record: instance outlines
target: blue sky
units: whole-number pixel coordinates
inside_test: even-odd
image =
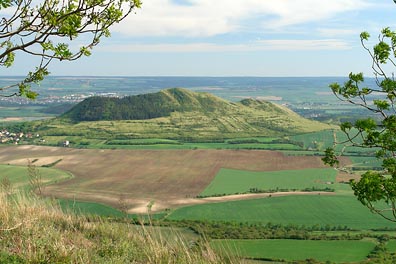
[[[143,6],[124,21],[112,29],[112,37],[102,41],[101,45],[95,48],[92,56],[68,63],[53,63],[50,68],[52,75],[95,75],[118,76],[345,76],[352,71],[371,75],[369,58],[360,45],[359,33],[366,30],[375,38],[382,27],[389,26],[396,30],[396,6],[392,0],[231,0],[142,0]],[[22,74],[30,64],[29,58],[24,57],[22,62],[2,74]]]

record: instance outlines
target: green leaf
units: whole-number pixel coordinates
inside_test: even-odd
[[[371,118],[366,118],[368,119],[361,119],[356,121],[355,124],[355,128],[360,129],[358,130],[369,132],[376,129],[377,128],[377,124],[375,120]]]
[[[377,106],[378,110],[388,110],[390,109],[390,105],[388,101],[382,100],[373,100],[374,105]]]
[[[12,6],[12,0],[0,0],[0,9],[4,9]]]
[[[384,78],[380,83],[380,86],[384,92],[391,93],[395,92],[396,90],[396,81],[392,79],[388,78]]]
[[[348,122],[345,122],[340,125],[340,129],[344,132],[348,131],[346,130],[351,130],[352,128],[352,123]]]
[[[86,47],[82,47],[81,46],[80,51],[84,56],[90,56],[91,55],[91,51]]]
[[[333,148],[328,148],[325,150],[324,157],[323,156],[322,161],[326,164],[331,166],[335,166],[339,164],[339,162],[335,154],[335,152]]]
[[[331,89],[333,93],[337,94],[341,94],[341,86],[337,83],[333,83],[328,86],[331,88]]]
[[[391,48],[386,42],[382,41],[381,41],[376,45],[374,47],[374,56],[377,61],[382,64],[386,64],[387,60],[389,59]]]
[[[361,40],[368,40],[370,36],[371,35],[367,32],[362,32],[360,35]]]
[[[383,188],[385,181],[384,177],[378,172],[369,171],[364,173],[361,178],[359,182],[351,180],[350,184],[354,193],[354,194],[363,205],[374,202],[379,201],[386,198]]]

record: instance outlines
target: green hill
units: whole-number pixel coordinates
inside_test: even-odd
[[[155,93],[117,98],[92,97],[85,100],[60,117],[52,120],[41,121],[37,132],[46,137],[47,142],[63,140],[69,140],[75,142],[79,142],[81,138],[102,140],[121,139],[145,139],[149,138],[162,139],[172,139],[188,141],[251,137],[262,137],[281,136],[323,130],[333,128],[326,124],[306,119],[287,108],[273,103],[251,99],[246,99],[236,103],[227,101],[208,93],[200,93],[178,88],[172,88]]]
[[[96,97],[90,97],[79,104],[63,115],[63,117],[69,118],[75,122],[86,121],[115,120],[142,120],[170,116],[172,112],[189,112],[193,111],[206,112],[216,112],[228,110],[232,104],[208,93],[196,93],[185,89],[177,88],[173,88],[154,93],[131,96],[120,98]]]

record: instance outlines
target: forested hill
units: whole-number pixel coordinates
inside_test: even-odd
[[[165,89],[155,93],[130,96],[122,98],[94,97],[87,98],[62,116],[70,119],[76,122],[83,121],[116,120],[142,120],[169,116],[173,112],[192,112],[190,111],[207,112],[220,111],[228,109],[232,104],[222,99],[207,93],[198,93],[179,88]]]

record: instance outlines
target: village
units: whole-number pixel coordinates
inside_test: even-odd
[[[35,136],[31,133],[26,133],[26,134],[22,132],[16,132],[18,133],[8,131],[7,129],[2,129],[0,132],[0,143],[5,144],[5,143],[10,144],[10,143],[14,144],[18,144],[23,141],[26,140],[33,139],[34,137],[39,138],[40,136],[41,135],[37,134]]]
[[[45,139],[41,138],[39,134],[28,133],[18,132],[17,133],[8,131],[7,129],[2,129],[0,132],[0,144],[13,144],[17,145],[22,143],[27,143],[32,142],[35,138],[37,143],[46,143]],[[67,139],[66,141],[60,142],[59,145],[65,147],[70,147],[70,143]]]

